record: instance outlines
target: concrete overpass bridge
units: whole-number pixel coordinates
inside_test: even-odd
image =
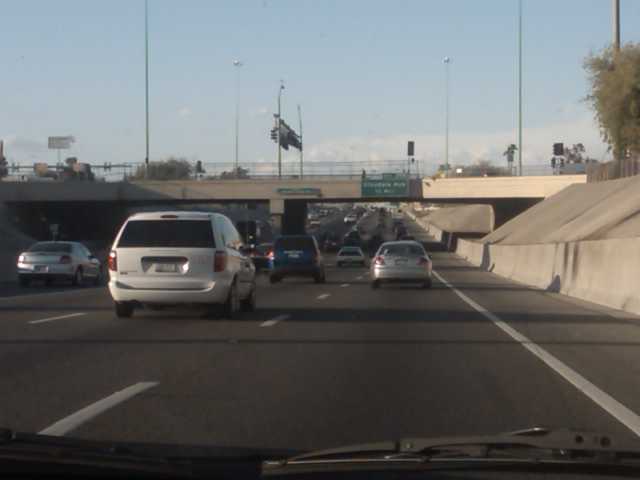
[[[408,178],[404,176],[387,175],[378,177],[357,178],[289,179],[246,179],[120,182],[0,182],[0,201],[21,218],[56,223],[55,218],[61,217],[82,219],[87,228],[96,229],[99,235],[111,234],[127,215],[131,208],[140,205],[157,205],[219,203],[267,204],[276,224],[280,223],[283,232],[289,233],[304,231],[307,204],[315,202],[358,202],[399,201],[406,202],[425,201],[437,203],[489,203],[494,207],[497,225],[537,202],[573,183],[585,183],[585,175],[567,176],[507,177],[433,179]]]

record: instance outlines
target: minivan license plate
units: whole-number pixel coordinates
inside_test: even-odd
[[[171,273],[175,273],[178,271],[177,266],[176,264],[157,264],[156,267],[156,272]]]

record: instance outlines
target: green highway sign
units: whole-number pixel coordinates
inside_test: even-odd
[[[300,188],[278,188],[276,192],[280,195],[289,196],[321,196],[322,193],[320,188],[306,187]]]
[[[407,177],[401,177],[377,179],[369,178],[362,178],[361,189],[361,195],[364,197],[406,197],[409,192],[409,183]]]

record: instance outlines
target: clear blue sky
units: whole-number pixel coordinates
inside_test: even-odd
[[[452,57],[451,149],[455,161],[469,162],[485,156],[497,161],[507,142],[515,141],[516,104],[517,0],[383,0],[235,0],[150,0],[151,159],[175,155],[206,161],[232,161],[234,157],[234,59],[241,59],[241,162],[275,160],[275,146],[269,138],[279,79],[285,79],[284,118],[297,126],[296,104],[302,104],[309,160],[356,158],[402,158],[406,139],[415,137],[420,158],[438,163],[444,149],[444,56]],[[0,137],[7,141],[6,155],[13,161],[55,160],[55,155],[45,149],[47,136],[73,134],[77,140],[73,153],[88,162],[141,161],[144,157],[144,0],[6,0],[2,2],[0,101]],[[525,159],[531,163],[547,160],[553,141],[584,142],[595,156],[604,155],[591,114],[582,100],[587,91],[582,61],[589,52],[604,47],[611,39],[611,0],[524,0]],[[640,41],[640,1],[622,0],[622,40]]]

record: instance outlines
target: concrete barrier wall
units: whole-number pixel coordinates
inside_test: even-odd
[[[562,175],[550,176],[510,177],[487,177],[453,178],[437,179],[427,178],[423,180],[423,196],[425,200],[433,200],[471,198],[481,199],[494,198],[545,198],[556,193],[573,184],[586,184],[586,175]]]
[[[637,287],[637,274],[640,263],[640,238],[628,238],[573,242],[525,245],[511,245],[489,244],[460,239],[458,243],[456,253],[477,266],[500,275],[529,285],[634,313],[640,315],[640,291]]]

